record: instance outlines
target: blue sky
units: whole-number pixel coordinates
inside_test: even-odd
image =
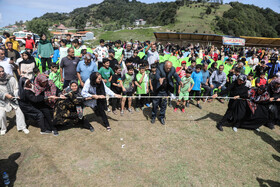
[[[0,0],[0,27],[7,26],[5,25],[13,24],[17,21],[24,20],[22,21],[30,20],[35,17],[39,17],[45,13],[50,12],[69,12],[76,8],[86,6],[95,3],[97,4],[103,1],[101,0]],[[277,12],[280,13],[280,0],[237,0],[240,2],[247,4],[253,4],[257,6],[265,8],[268,7]],[[140,0],[141,2],[150,3],[164,1],[175,1],[173,0]],[[230,2],[235,0],[224,0],[224,4]]]

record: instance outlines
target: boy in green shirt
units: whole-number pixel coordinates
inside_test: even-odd
[[[62,83],[60,79],[60,73],[58,71],[58,65],[53,63],[51,66],[51,73],[49,75],[49,79],[52,80],[58,89],[61,90],[63,89],[63,87]]]
[[[182,80],[183,86],[179,85],[178,91],[179,95],[179,100],[177,102],[176,106],[174,110],[174,112],[176,112],[180,106],[179,106],[181,102],[182,98],[183,99],[182,112],[185,113],[185,110],[186,100],[189,104],[189,94],[192,89],[194,85],[194,81],[191,77],[192,71],[189,69],[187,69],[186,72],[186,76],[182,77],[181,82]]]
[[[101,74],[102,78],[103,81],[108,88],[112,87],[111,86],[111,83],[112,75],[114,75],[114,72],[110,66],[109,68],[110,64],[109,59],[107,58],[103,58],[103,67],[100,68],[98,72]]]
[[[134,67],[132,66],[128,66],[127,69],[128,72],[123,75],[121,82],[123,94],[123,96],[132,96],[134,91],[134,82],[135,78],[134,73]],[[126,100],[126,97],[124,97],[122,98],[121,109],[121,115],[125,114],[124,113],[124,108]],[[128,110],[131,114],[132,113],[132,109],[131,107],[132,101],[132,97],[128,98]]]
[[[136,79],[135,84],[137,87],[136,94],[142,96],[148,96],[149,90],[149,74],[146,73],[146,71],[145,66],[140,66],[138,74],[136,75]],[[136,101],[136,111],[139,111],[139,108],[144,109],[144,104],[146,104],[146,106],[150,107],[149,103],[148,102],[147,98],[137,98]]]

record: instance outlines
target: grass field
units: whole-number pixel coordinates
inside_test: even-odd
[[[231,8],[231,6],[227,4],[221,5],[220,4],[219,9],[216,10],[216,13],[214,8],[212,8],[212,13],[209,15],[205,14],[202,19],[200,15],[201,13],[205,13],[208,5],[206,2],[205,6],[202,6],[202,3],[198,3],[196,4],[190,5],[193,7],[182,6],[177,12],[176,20],[175,24],[172,24],[164,27],[161,29],[165,29],[170,30],[174,32],[181,32],[192,33],[196,31],[197,29],[198,33],[216,34],[221,34],[216,31],[214,31],[214,25],[216,25],[214,20],[216,16],[220,16],[219,17],[223,16],[223,13]]]
[[[271,186],[279,186],[280,182],[280,130],[278,126],[272,131],[265,127],[261,127],[261,132],[251,131],[241,129],[236,133],[226,126],[224,132],[220,132],[215,128],[216,122],[221,118],[225,111],[227,105],[216,102],[210,104],[202,104],[202,111],[191,105],[186,114],[174,113],[170,107],[167,111],[166,125],[162,126],[157,120],[152,126],[148,119],[152,111],[148,107],[141,112],[130,114],[125,113],[124,117],[108,113],[112,129],[112,132],[106,132],[99,119],[87,107],[86,116],[95,128],[95,132],[91,133],[87,130],[78,128],[62,129],[58,137],[39,134],[39,127],[30,126],[30,135],[16,132],[14,125],[14,118],[9,118],[11,130],[4,136],[0,137],[1,141],[0,148],[0,171],[8,171],[13,179],[16,175],[15,186],[153,186]],[[7,158],[14,153],[20,153],[20,157],[15,162]],[[13,117],[12,112],[8,116]]]

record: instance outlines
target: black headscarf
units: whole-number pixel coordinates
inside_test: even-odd
[[[34,57],[31,56],[31,54],[25,51],[26,52],[21,53],[24,54],[28,55],[28,58],[25,60],[24,58],[20,63],[19,61],[19,65],[23,63],[24,64],[28,64],[35,63],[35,61]]]
[[[21,77],[19,81],[19,93],[18,94],[21,100],[24,101],[25,99],[25,91],[24,90],[25,84],[28,79],[24,77]]]
[[[96,88],[96,95],[102,95],[106,96],[104,84],[102,80],[101,80],[100,84],[97,84],[96,81],[97,77],[101,74],[97,72],[93,72],[90,77],[90,84],[91,86]],[[105,110],[107,109],[106,100],[107,99],[97,99],[97,107],[101,110]]]
[[[96,87],[96,95],[102,95],[106,96],[104,84],[102,80],[101,80],[100,84],[97,84],[96,81],[97,77],[101,74],[97,72],[93,72],[90,77],[90,83],[92,87]]]

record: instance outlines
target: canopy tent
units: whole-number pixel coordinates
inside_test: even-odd
[[[213,44],[217,46],[223,45],[223,35],[209,34],[189,33],[181,33],[161,32],[154,32],[155,37],[158,43],[159,42],[163,42],[161,43],[165,44],[168,42],[174,43],[178,44],[182,46],[184,45],[185,46],[189,43],[211,44]],[[245,42],[245,46],[250,46],[269,47],[280,47],[280,38],[273,38],[257,37],[243,36],[238,37],[244,39],[245,39],[246,43]]]

